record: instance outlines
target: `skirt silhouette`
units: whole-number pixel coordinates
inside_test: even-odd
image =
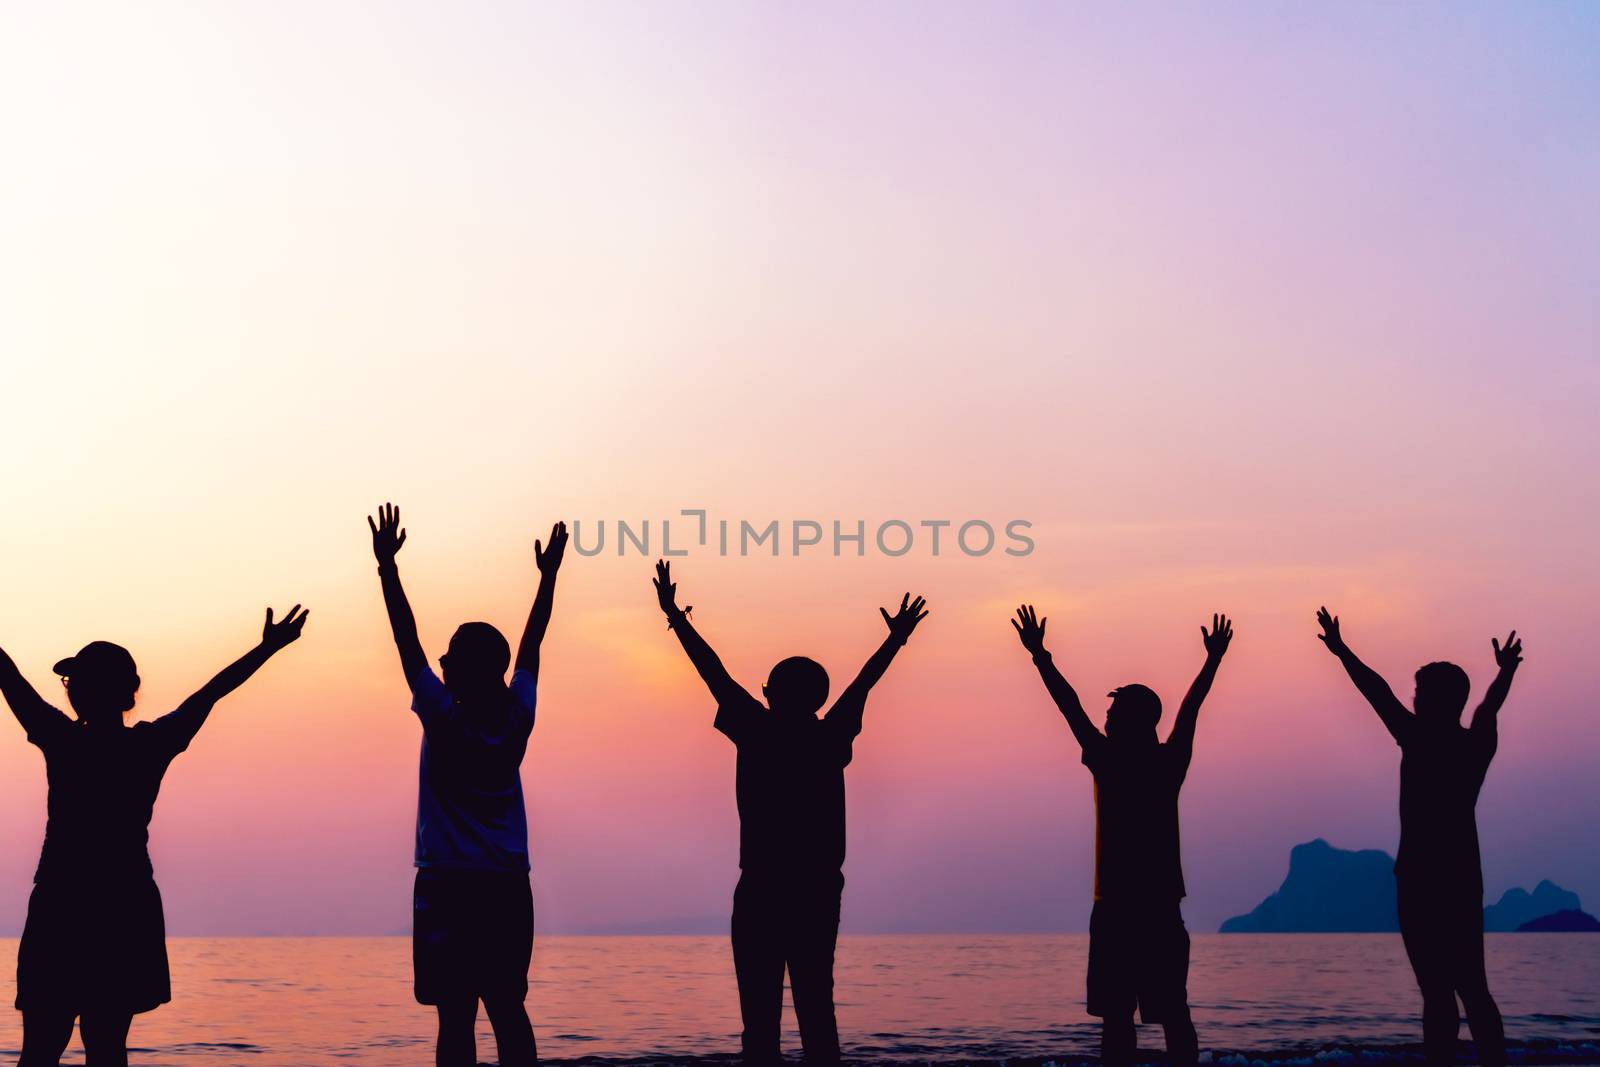
[[[18,953],[16,1008],[23,1011],[142,1013],[170,1000],[170,983],[161,895],[152,877],[108,878],[102,874],[66,882],[55,880],[36,884],[30,898],[27,919]]]

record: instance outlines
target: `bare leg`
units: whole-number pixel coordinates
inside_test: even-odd
[[[1196,1067],[1199,1055],[1197,1034],[1191,1018],[1186,1008],[1181,1016],[1164,1023],[1164,1027],[1169,1061],[1176,1067]]]
[[[1463,917],[1461,939],[1465,953],[1457,983],[1457,990],[1468,1021],[1479,1062],[1485,1067],[1504,1067],[1506,1060],[1504,1028],[1500,1012],[1488,988],[1480,907],[1478,901],[1470,912],[1470,917]]]
[[[80,1021],[80,1033],[85,1049],[85,1060],[87,1067],[127,1067],[127,1040],[132,1018],[131,1013],[116,1013],[96,1012],[84,1014]]]
[[[1460,1021],[1454,987],[1459,974],[1458,961],[1462,948],[1458,943],[1466,927],[1458,921],[1460,911],[1466,910],[1460,901],[1430,885],[1415,886],[1402,880],[1397,883],[1400,926],[1403,942],[1423,999],[1423,1033],[1424,1057],[1427,1067],[1452,1067],[1456,1059],[1456,1048]],[[1469,913],[1481,931],[1481,910],[1474,908]]]
[[[484,1005],[494,1031],[500,1067],[536,1067],[538,1060],[534,1034],[523,1001],[515,999],[485,998]]]
[[[1431,985],[1422,989],[1423,1006],[1424,1057],[1428,1067],[1449,1067],[1455,1063],[1460,1020],[1455,991],[1448,986]]]
[[[478,1010],[477,997],[438,1004],[437,1009],[439,1022],[436,1055],[436,1067],[476,1067],[475,1027]]]
[[[1479,1062],[1485,1067],[1504,1067],[1506,1060],[1504,1030],[1500,1012],[1484,981],[1459,990],[1476,1049]]]
[[[23,1012],[23,1043],[17,1067],[56,1067],[72,1036],[75,1018],[71,1011],[53,1011],[34,1009]]]
[[[1102,1022],[1102,1032],[1101,1055],[1102,1067],[1130,1067],[1134,1061],[1137,1044],[1135,1024],[1131,1012],[1125,1017],[1105,1017]]]

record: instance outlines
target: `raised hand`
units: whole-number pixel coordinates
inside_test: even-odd
[[[670,616],[677,612],[677,607],[675,602],[676,586],[671,579],[670,562],[658,559],[656,566],[656,576],[653,581],[661,610]]]
[[[542,572],[553,574],[560,566],[568,539],[568,532],[564,522],[558,522],[552,527],[547,546],[536,540],[535,547],[535,559],[537,568]]]
[[[1017,609],[1016,618],[1011,620],[1011,624],[1016,631],[1023,646],[1032,656],[1044,654],[1044,635],[1047,618],[1040,621],[1032,605],[1022,605]]]
[[[1214,614],[1212,627],[1209,633],[1203,623],[1201,627],[1203,641],[1208,657],[1220,660],[1228,649],[1233,635],[1231,620],[1224,614]]]
[[[1491,639],[1497,665],[1502,670],[1511,670],[1516,668],[1522,660],[1522,643],[1516,636],[1516,632],[1512,630],[1502,646],[1497,639]]]
[[[1337,655],[1347,650],[1340,631],[1340,625],[1338,617],[1329,613],[1325,606],[1319,608],[1317,614],[1317,620],[1323,631],[1318,637],[1328,648],[1330,652]]]
[[[400,513],[397,506],[387,503],[379,509],[377,522],[369,515],[367,520],[372,533],[373,552],[380,565],[391,563],[406,539],[406,531],[400,527]]]
[[[913,600],[910,594],[906,592],[897,611],[892,617],[886,609],[880,607],[880,613],[889,629],[891,636],[902,642],[906,641],[919,623],[928,613],[925,609],[925,599],[919,595]]]
[[[270,650],[276,652],[299,638],[309,614],[309,609],[302,610],[301,605],[297,604],[279,621],[275,622],[273,610],[269,607],[266,612],[261,644]]]

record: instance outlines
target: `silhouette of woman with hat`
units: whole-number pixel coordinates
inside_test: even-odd
[[[268,608],[261,641],[172,712],[151,722],[125,723],[141,681],[131,654],[119,645],[97,640],[55,666],[76,717],[70,717],[44,700],[0,649],[0,692],[46,761],[49,790],[46,833],[18,956],[16,1007],[23,1013],[24,1039],[18,1067],[55,1067],[78,1023],[89,1067],[125,1067],[127,1037],[133,1014],[149,1011],[171,999],[163,911],[147,849],[148,827],[163,775],[172,759],[188,746],[217,701],[241,685],[275,653],[299,637],[308,613],[296,605],[280,622]]]

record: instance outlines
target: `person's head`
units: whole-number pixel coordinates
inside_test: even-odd
[[[1413,707],[1420,721],[1432,724],[1458,724],[1465,708],[1470,690],[1470,681],[1465,671],[1456,664],[1441,661],[1426,664],[1416,672]]]
[[[63,678],[70,703],[79,720],[88,723],[121,722],[124,714],[133,708],[140,682],[133,656],[124,648],[111,642],[95,641],[87,645],[76,655],[57,662],[53,670]]]
[[[510,663],[510,647],[504,636],[492,625],[482,622],[469,622],[461,625],[453,634],[446,653],[440,660],[446,687],[457,696],[470,700],[475,697],[497,693],[505,688],[505,675]]]
[[[1112,702],[1107,712],[1106,727],[1107,737],[1113,740],[1140,740],[1153,737],[1162,712],[1161,701],[1154,691],[1142,684],[1128,684],[1109,692]]]
[[[820,664],[810,658],[797,656],[784,659],[774,666],[763,688],[770,708],[775,712],[811,715],[820,710],[826,701],[830,686],[828,675]]]

